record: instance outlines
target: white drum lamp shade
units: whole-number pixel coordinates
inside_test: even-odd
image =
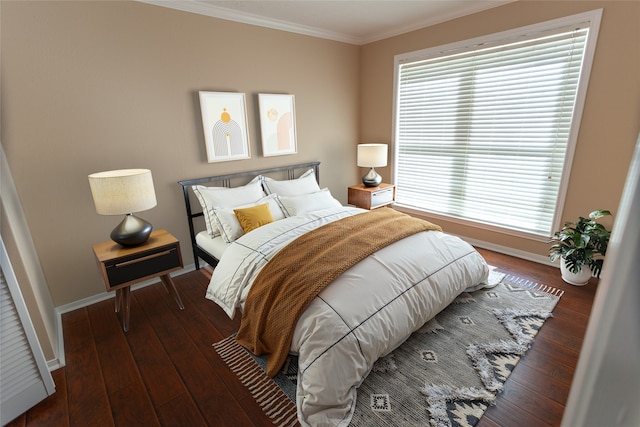
[[[105,215],[126,215],[124,219],[111,233],[111,239],[125,246],[134,246],[146,242],[152,230],[151,224],[133,215],[133,213],[151,209],[157,204],[151,171],[147,169],[126,169],[95,173],[88,176],[95,207],[98,214]]]
[[[364,185],[367,187],[374,187],[379,185],[382,180],[381,176],[375,171],[374,167],[383,167],[387,165],[387,154],[388,148],[387,144],[359,144],[357,147],[357,165],[360,167],[370,167],[369,171],[364,175],[362,180]]]

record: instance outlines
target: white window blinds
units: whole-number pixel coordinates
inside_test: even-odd
[[[398,204],[454,218],[472,221],[540,236],[550,236],[553,225],[572,128],[572,124],[590,22],[582,22],[571,26],[497,42],[489,42],[453,51],[408,56],[397,62],[395,145],[395,177]]]

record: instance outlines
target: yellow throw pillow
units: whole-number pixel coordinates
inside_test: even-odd
[[[234,209],[234,212],[245,233],[247,233],[263,225],[273,222],[274,219],[269,208],[268,202],[266,203],[247,208]]]

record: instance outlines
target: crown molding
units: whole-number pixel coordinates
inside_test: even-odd
[[[466,16],[518,1],[519,0],[487,0],[485,1],[473,1],[459,6],[456,10],[446,14],[440,13],[436,15],[427,17],[414,23],[405,25],[388,31],[378,32],[360,40],[359,45],[371,43],[421,29]]]
[[[333,32],[314,27],[306,26],[253,14],[246,12],[241,12],[209,4],[203,1],[193,0],[189,1],[179,0],[135,0],[140,2],[198,14],[220,19],[258,26],[326,39],[352,44],[362,44],[362,40],[345,34]]]
[[[139,2],[173,9],[236,22],[326,39],[356,45],[363,45],[427,27],[517,1],[518,0],[497,0],[475,1],[462,3],[453,11],[449,13],[440,13],[415,22],[392,29],[359,37],[349,34],[331,31],[316,27],[302,25],[287,21],[270,18],[247,12],[243,12],[214,5],[202,0],[135,0]]]

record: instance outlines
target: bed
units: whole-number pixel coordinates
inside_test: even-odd
[[[319,183],[319,168],[320,162],[310,162],[300,164],[250,171],[184,180],[178,182],[182,189],[185,205],[195,268],[199,269],[201,259],[214,268],[228,245],[220,236],[214,236],[209,229],[204,213],[206,209],[194,191],[194,187],[207,187],[224,189],[239,185],[245,185],[260,176],[268,176],[287,179],[295,179],[310,169],[314,171],[315,180]]]
[[[454,300],[460,293],[477,289],[486,285],[490,268],[474,248],[457,237],[438,231],[436,226],[386,208],[370,211],[342,205],[318,185],[317,164],[297,177],[293,173],[287,182],[264,178],[265,170],[245,176],[261,184],[284,212],[281,218],[265,223],[237,236],[229,241],[217,263],[205,296],[220,306],[232,318],[239,312],[243,318],[236,340],[253,352],[269,354],[267,371],[270,376],[277,372],[282,352],[298,354],[297,407],[299,421],[305,426],[347,426],[353,414],[358,388],[377,359],[389,353]],[[257,207],[241,207],[240,214]],[[261,200],[261,210],[268,203]]]

